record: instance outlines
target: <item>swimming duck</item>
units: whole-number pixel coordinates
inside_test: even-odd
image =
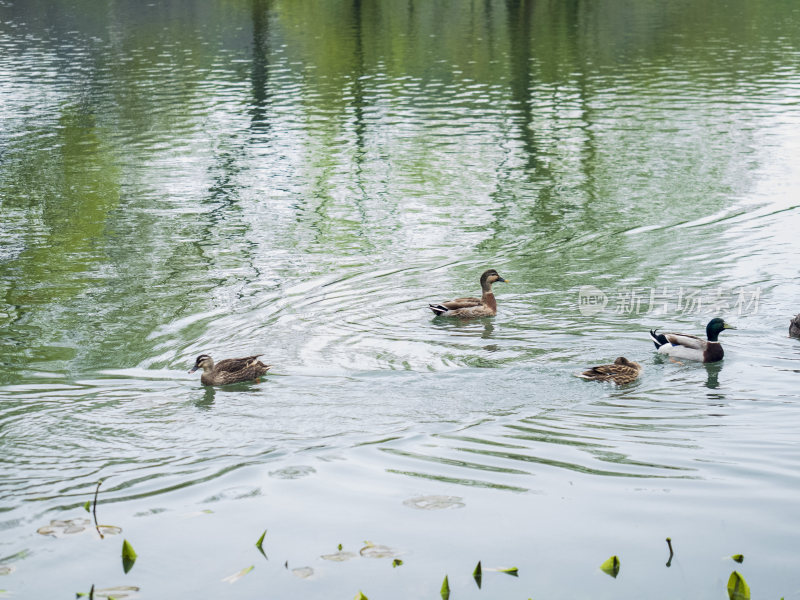
[[[576,376],[589,380],[600,381],[612,381],[616,384],[621,385],[630,383],[637,379],[641,372],[642,368],[640,364],[629,360],[624,357],[618,357],[613,364],[606,364],[593,367]]]
[[[193,367],[188,373],[192,373],[199,369],[203,370],[200,381],[204,385],[222,385],[253,380],[265,374],[270,367],[258,360],[259,355],[241,358],[225,359],[215,364],[211,356],[204,354],[198,356]]]
[[[720,318],[714,318],[708,324],[706,328],[707,341],[695,336],[676,333],[657,334],[657,330],[650,330],[650,336],[659,353],[667,354],[674,358],[681,358],[709,363],[718,362],[724,357],[724,351],[718,340],[718,336],[724,329],[737,329],[726,323]]]
[[[789,335],[792,337],[796,337],[800,338],[800,314],[797,314],[790,322]]]
[[[429,308],[438,316],[466,318],[493,316],[497,314],[497,304],[492,289],[492,284],[496,282],[508,282],[493,269],[489,269],[483,273],[480,279],[480,283],[482,290],[482,298],[469,297],[461,298],[435,304],[429,304]]]

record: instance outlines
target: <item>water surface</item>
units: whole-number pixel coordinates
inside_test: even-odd
[[[0,564],[14,568],[0,583],[12,597],[68,597],[91,586],[137,585],[147,597],[336,597],[406,598],[436,595],[447,573],[455,597],[720,598],[732,569],[742,572],[757,597],[797,597],[797,520],[800,342],[787,337],[789,317],[800,311],[797,272],[800,132],[800,12],[793,2],[390,2],[172,1],[154,3],[2,0],[0,8],[0,438],[4,464],[0,487]],[[740,327],[722,336],[727,358],[718,365],[677,364],[656,356],[646,331],[654,327],[697,333],[717,314]],[[263,352],[273,371],[259,382],[208,390],[186,372],[200,352],[222,358]],[[121,528],[141,557],[127,576],[119,566],[119,537],[85,533],[53,538],[36,532],[53,519],[79,518],[102,477],[98,517]],[[479,293],[478,276],[492,266],[511,282],[497,285],[498,317],[467,322],[433,319],[426,302]],[[621,354],[645,365],[641,380],[623,388],[580,381],[573,373]],[[392,570],[390,559],[323,560],[340,545],[357,554],[366,540],[391,547],[405,564]],[[488,572],[480,591],[469,576],[478,559],[486,566],[518,566],[519,579]],[[615,580],[596,568],[615,553],[623,569]],[[233,585],[221,580],[253,563],[257,568]],[[267,561],[252,547],[265,528]],[[677,551],[668,569],[667,535]],[[591,291],[605,306],[581,303]],[[743,552],[742,566],[725,558]]]

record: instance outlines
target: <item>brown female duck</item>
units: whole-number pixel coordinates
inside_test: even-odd
[[[640,364],[629,360],[624,357],[618,357],[613,364],[600,365],[593,367],[577,376],[585,379],[597,381],[612,381],[616,384],[621,385],[630,383],[637,379],[642,369]]]
[[[790,322],[789,335],[792,337],[800,338],[800,314],[797,314]]]
[[[204,385],[222,385],[253,380],[265,374],[270,367],[257,359],[262,355],[257,355],[241,358],[225,359],[215,364],[211,356],[203,354],[198,356],[193,367],[188,373],[192,373],[199,369],[203,370],[200,381]]]
[[[489,269],[483,273],[480,279],[482,294],[481,298],[466,297],[435,304],[429,304],[429,308],[438,316],[466,318],[472,318],[497,315],[497,304],[492,289],[492,284],[496,282],[508,282],[493,269]]]

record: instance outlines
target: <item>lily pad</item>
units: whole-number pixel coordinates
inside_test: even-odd
[[[367,541],[365,546],[359,550],[360,555],[367,558],[394,558],[399,554],[396,550],[384,545],[377,545],[371,542]]]
[[[359,591],[359,592],[354,598],[354,600],[368,600],[368,598],[362,593],[364,592]]]
[[[234,574],[224,578],[221,580],[230,583],[234,583],[243,577],[247,574],[254,569],[254,565],[252,565],[246,568],[245,568]]]
[[[448,577],[446,574],[440,592],[441,596],[443,600],[449,600],[450,592]]]
[[[122,533],[122,528],[116,526],[108,525],[98,525],[97,527],[102,535],[117,535]]]
[[[750,600],[751,596],[749,587],[745,580],[737,571],[733,571],[730,577],[727,585],[727,589],[730,600]]]
[[[80,518],[78,519],[61,520],[55,519],[50,521],[50,523],[37,529],[37,533],[54,537],[61,537],[65,535],[70,535],[80,533],[86,530],[90,526],[91,520]]]
[[[331,561],[336,562],[343,562],[357,557],[356,553],[345,551],[340,550],[335,553],[323,555],[321,557],[322,559]]]
[[[744,558],[742,554],[736,554],[731,556],[731,558],[736,562],[741,564],[743,562]]]
[[[403,565],[403,561],[400,559],[395,558],[392,563],[393,568],[395,568]]]
[[[458,508],[463,508],[465,505],[462,497],[439,495],[433,495],[429,496],[421,496],[407,499],[402,503],[406,506],[420,510],[440,510]]]
[[[605,561],[600,567],[602,571],[615,578],[616,578],[619,572],[620,568],[620,562],[618,557],[615,555]]]
[[[313,576],[314,572],[313,568],[309,567],[300,567],[292,569],[292,573],[296,576],[303,579],[307,579]]]
[[[129,598],[135,595],[141,589],[136,586],[117,586],[115,587],[105,588],[94,591],[94,598],[116,598],[118,599]]]

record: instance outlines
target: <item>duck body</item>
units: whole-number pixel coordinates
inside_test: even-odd
[[[239,358],[225,359],[216,364],[209,355],[204,354],[197,357],[195,364],[188,373],[192,373],[199,369],[203,370],[201,377],[201,383],[208,386],[213,385],[222,385],[253,380],[263,375],[269,370],[270,366],[265,364],[258,360],[261,355]]]
[[[429,304],[429,308],[433,311],[436,316],[464,318],[465,319],[490,316],[495,316],[497,312],[497,303],[492,290],[492,284],[496,282],[507,283],[506,279],[502,278],[495,269],[489,269],[482,274],[480,281],[482,292],[481,298],[469,297],[459,298],[435,304]]]
[[[706,327],[707,341],[692,335],[676,333],[659,333],[655,330],[650,330],[650,337],[659,353],[666,354],[675,359],[685,359],[708,363],[718,362],[724,358],[724,351],[718,340],[719,334],[725,329],[734,329],[736,328],[726,323],[720,318],[713,318]]]
[[[623,385],[635,381],[640,375],[642,368],[640,364],[629,360],[624,357],[618,357],[613,364],[598,365],[576,376],[589,380],[606,382],[611,381],[618,385]]]
[[[797,314],[790,322],[789,335],[792,337],[800,338],[800,314]]]

